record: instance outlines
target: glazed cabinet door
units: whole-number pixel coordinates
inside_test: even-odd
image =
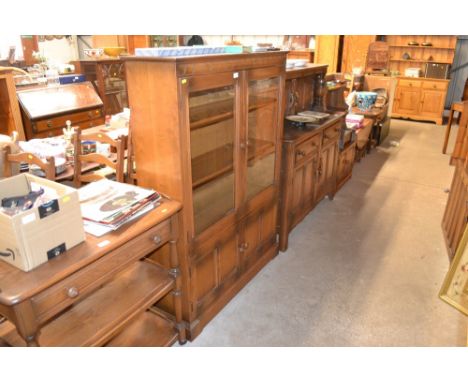
[[[252,199],[267,189],[279,185],[279,164],[277,160],[279,143],[279,122],[281,118],[280,93],[284,81],[279,74],[279,68],[265,68],[246,72],[247,90],[245,128],[241,133],[240,147],[243,153],[243,158],[242,162],[246,164],[246,170],[244,175],[245,183],[245,200]]]
[[[415,87],[408,87],[398,86],[397,90],[393,110],[396,114],[418,114],[420,98],[420,89]]]
[[[191,304],[190,308],[195,317],[198,315],[218,297],[222,294],[222,291],[235,281],[240,272],[240,242],[237,225],[230,225],[220,231],[214,236],[207,240],[200,240],[196,241],[191,250],[190,262]]]
[[[194,235],[198,235],[224,217],[235,212],[236,208],[236,180],[237,136],[239,117],[239,94],[238,73],[227,73],[182,79],[185,83],[185,90],[188,101],[188,117],[190,129],[190,153],[192,186]]]

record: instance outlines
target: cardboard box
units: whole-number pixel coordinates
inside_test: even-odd
[[[53,258],[85,240],[83,225],[77,190],[67,186],[28,174],[22,174],[0,180],[0,199],[28,194],[32,190],[43,188],[46,194],[52,197],[50,201],[42,205],[23,211],[11,216],[0,209],[0,259],[24,271],[29,271]]]

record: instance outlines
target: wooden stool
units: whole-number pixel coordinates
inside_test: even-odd
[[[446,128],[445,136],[442,153],[445,154],[446,152],[447,147],[453,119],[454,113],[457,112],[461,113],[463,110],[463,106],[464,102],[456,102],[454,103],[453,103],[450,110],[449,119]]]

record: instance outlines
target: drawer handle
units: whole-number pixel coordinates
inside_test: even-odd
[[[79,294],[79,290],[75,287],[70,287],[67,291],[67,293],[68,297],[72,298],[76,298]]]
[[[153,237],[153,242],[158,245],[161,244],[162,240],[160,236],[158,235],[157,235]]]
[[[48,120],[47,123],[47,127],[49,127],[49,128],[53,126],[53,124],[51,120]]]
[[[412,85],[413,87],[412,83],[409,83],[410,88]]]

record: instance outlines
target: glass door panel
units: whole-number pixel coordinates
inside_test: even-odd
[[[277,130],[277,106],[279,94],[279,77],[256,80],[249,81],[248,98],[247,154],[247,199],[250,199],[274,183],[275,173],[276,149],[275,145]]]
[[[235,128],[235,87],[232,85],[219,88],[189,93],[189,109],[193,202],[195,234],[198,234],[220,219],[235,208],[234,146]]]

